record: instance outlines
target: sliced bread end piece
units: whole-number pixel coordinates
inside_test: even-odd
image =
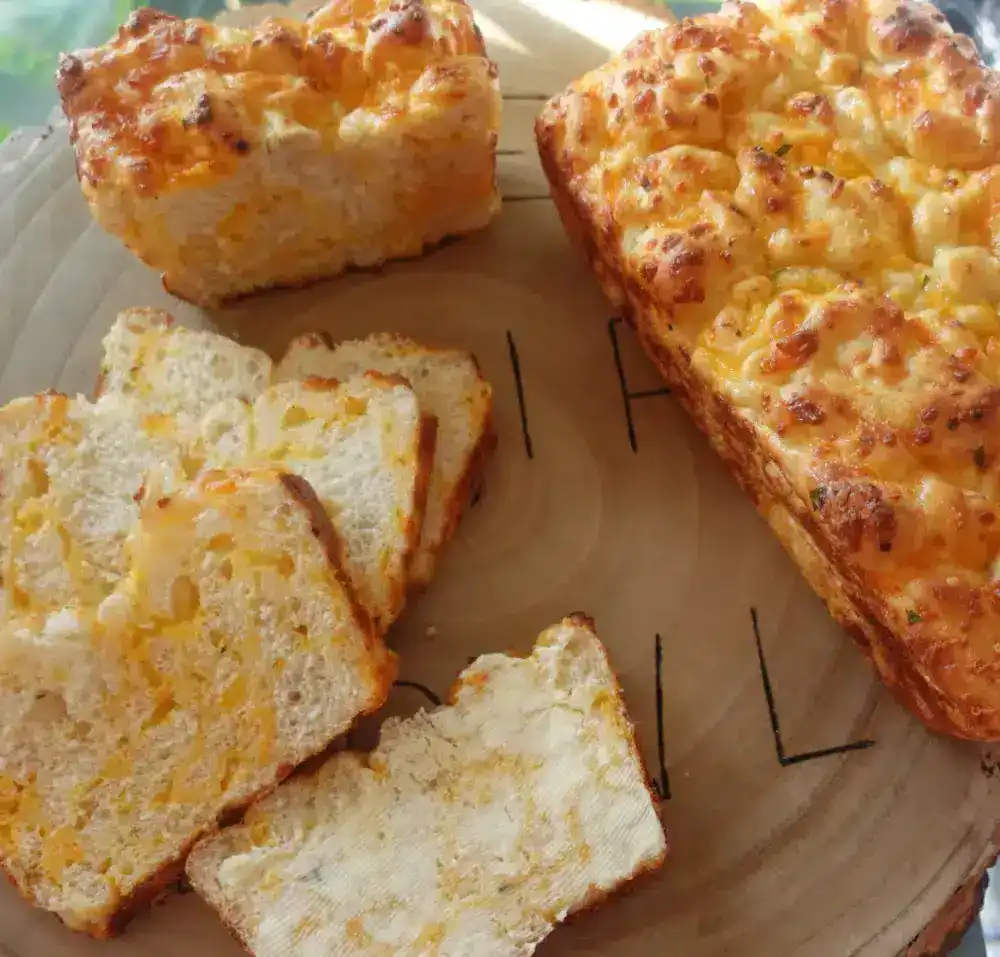
[[[449,706],[386,723],[379,746],[372,754],[338,753],[315,773],[290,780],[250,811],[244,821],[198,844],[187,861],[189,879],[255,957],[338,954],[420,957],[431,949],[480,957],[514,957],[530,953],[567,915],[594,906],[619,887],[662,863],[668,847],[616,679],[588,618],[576,615],[543,632],[529,658],[484,655],[462,674]]]
[[[200,455],[208,465],[236,466],[244,464],[278,467],[303,476],[314,488],[337,529],[343,549],[343,563],[366,609],[384,631],[397,618],[405,603],[410,562],[420,540],[435,452],[436,420],[422,409],[415,393],[401,377],[368,373],[342,381],[315,378],[284,382],[269,388],[251,404],[232,399],[212,409],[202,422]]]
[[[438,556],[455,531],[496,442],[492,419],[492,391],[472,354],[458,349],[433,348],[396,334],[380,333],[363,339],[347,341],[334,345],[320,333],[294,339],[274,372],[278,381],[304,379],[313,376],[341,379],[368,371],[400,375],[411,384],[423,408],[438,420],[437,444],[422,537],[411,570],[412,583],[420,588],[430,583]]]
[[[394,678],[394,661],[359,608],[331,556],[336,550],[329,519],[304,480],[269,470],[206,474],[174,496],[147,496],[129,552],[131,565],[119,588],[99,606],[16,620],[0,630],[0,861],[24,896],[61,917],[71,927],[99,937],[111,936],[138,905],[164,892],[195,840],[272,788],[297,765],[322,750],[360,714],[375,710],[385,700]]]

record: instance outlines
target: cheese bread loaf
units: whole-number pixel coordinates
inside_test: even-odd
[[[402,336],[383,333],[334,345],[318,334],[303,336],[292,341],[274,373],[279,381],[319,377],[339,379],[370,371],[403,377],[413,388],[423,410],[437,419],[437,438],[420,543],[411,568],[411,582],[419,587],[431,582],[437,557],[454,532],[495,443],[492,421],[492,391],[471,354],[460,350],[432,348]]]
[[[186,868],[195,889],[215,907],[254,957],[388,954],[417,957],[433,953],[501,957],[527,956],[567,915],[594,905],[633,877],[660,866],[667,848],[619,689],[590,621],[577,615],[544,632],[527,659],[487,654],[462,673],[450,706],[384,725],[379,747],[368,756],[345,751],[333,756],[317,773],[292,779],[252,809],[243,822],[196,846]]]
[[[244,807],[385,699],[393,678],[394,666],[336,564],[334,531],[307,482],[275,471],[208,472],[176,495],[166,495],[154,480],[142,504],[141,522],[128,544],[126,576],[101,604],[18,618],[0,628],[0,861],[24,896],[61,917],[69,926],[101,937],[113,933],[133,908],[165,891],[197,837],[214,828],[222,815]]]
[[[914,0],[765,0],[725,3],[720,11],[645,34],[546,104],[535,126],[543,163],[566,228],[584,249],[605,292],[636,328],[645,349],[832,611],[864,648],[889,686],[931,728],[969,739],[1000,740],[1000,318],[1000,216],[1000,79],[932,5]]]
[[[134,11],[115,37],[100,47],[63,56],[57,82],[76,153],[80,184],[98,222],[162,275],[169,292],[207,306],[266,287],[302,283],[333,275],[350,266],[370,267],[392,258],[414,256],[443,238],[483,228],[500,208],[494,169],[500,105],[496,68],[486,57],[482,37],[464,0],[339,0],[321,5],[305,20],[267,19],[255,29],[223,28],[201,20],[183,20],[149,8]]]

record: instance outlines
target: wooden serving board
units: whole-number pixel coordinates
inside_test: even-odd
[[[0,400],[48,388],[90,392],[104,335],[118,309],[136,305],[165,306],[186,324],[207,324],[276,352],[296,334],[323,328],[338,338],[387,329],[474,349],[495,388],[500,445],[478,504],[471,509],[429,592],[412,607],[390,636],[402,659],[402,677],[441,695],[469,658],[486,651],[527,648],[541,629],[572,610],[593,614],[621,677],[647,761],[662,790],[672,849],[665,869],[599,910],[555,932],[540,954],[705,957],[915,957],[944,951],[947,936],[974,913],[979,879],[999,846],[1000,774],[994,752],[932,736],[888,697],[856,649],[828,616],[717,459],[661,384],[563,236],[535,155],[530,125],[542,99],[622,45],[646,23],[640,12],[594,0],[481,0],[476,8],[505,90],[501,169],[505,208],[490,230],[377,274],[358,274],[302,291],[267,295],[209,317],[168,297],[155,277],[94,224],[79,192],[64,128],[58,128],[21,163],[0,164]],[[177,895],[136,920],[121,941],[104,945],[72,934],[4,889],[0,894],[0,954],[22,957],[236,957],[239,948],[195,895]],[[417,690],[399,688],[390,709],[408,712],[425,702]]]

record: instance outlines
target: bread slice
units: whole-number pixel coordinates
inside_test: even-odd
[[[143,502],[141,522],[129,543],[128,575],[102,605],[18,619],[0,630],[0,859],[21,893],[74,927],[100,937],[111,935],[138,904],[163,893],[195,839],[215,827],[220,817],[270,789],[298,763],[323,749],[359,715],[381,705],[393,681],[393,658],[383,647],[335,563],[334,532],[314,494],[303,480],[273,471],[207,473],[173,497],[151,492]]]
[[[419,957],[432,953],[501,957],[528,955],[566,915],[593,905],[625,882],[660,865],[667,847],[617,683],[589,619],[577,615],[542,633],[530,658],[485,655],[461,675],[451,706],[385,724],[380,745],[370,756],[341,751],[316,773],[292,779],[249,811],[244,822],[198,844],[188,859],[187,872],[195,889],[214,907],[255,957],[326,954]]]
[[[419,541],[434,453],[435,421],[424,413],[412,389],[401,379],[371,373],[341,382],[319,379],[278,384],[266,390],[252,405],[234,399],[219,405],[203,420],[201,450],[196,454],[210,466],[272,465],[303,476],[315,489],[333,521],[343,546],[342,559],[363,606],[384,630],[400,613],[405,602],[409,561]]]
[[[393,258],[418,256],[430,243],[485,227],[500,209],[495,160],[501,108],[497,70],[488,58],[470,6],[462,0],[332,0],[319,6],[305,19],[267,18],[254,29],[227,28],[199,19],[182,20],[152,9],[135,10],[114,37],[100,46],[61,57],[57,86],[69,124],[81,188],[98,222],[162,275],[170,293],[204,306],[273,286],[299,284],[337,274],[350,266],[370,267]]]
[[[112,590],[124,569],[123,543],[139,514],[136,498],[148,470],[158,467],[167,491],[184,479],[182,455],[169,417],[144,415],[128,398],[109,394],[95,403],[53,392],[13,401],[0,409],[0,516],[0,622],[14,615],[53,612],[67,605],[96,604]]]
[[[272,362],[265,353],[209,331],[194,330],[175,323],[173,317],[160,309],[136,308],[121,312],[103,341],[104,351],[97,393],[120,393],[135,398],[147,412],[172,415],[187,434],[193,432],[206,412],[220,402],[232,398],[251,401],[271,383]]]
[[[432,578],[437,557],[454,532],[474,485],[495,443],[492,421],[492,391],[471,354],[460,350],[432,348],[401,336],[383,333],[331,346],[324,337],[314,334],[294,339],[274,372],[277,380],[303,379],[312,376],[343,378],[369,370],[402,376],[411,384],[424,410],[437,418],[438,426],[436,450],[420,544],[410,573],[415,585],[426,585]]]

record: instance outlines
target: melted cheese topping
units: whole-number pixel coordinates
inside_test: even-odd
[[[462,91],[466,59],[484,60],[483,41],[464,0],[358,0],[321,6],[306,21],[267,19],[254,30],[225,28],[197,19],[185,20],[151,9],[137,9],[109,44],[63,57],[58,74],[59,89],[78,151],[80,176],[94,185],[111,176],[139,194],[155,194],[179,187],[203,186],[235,172],[241,158],[271,143],[314,132],[329,150],[369,127],[405,127],[408,113],[421,110],[427,119],[444,112]],[[231,230],[239,231],[239,211],[234,209]]]
[[[987,710],[1000,674],[1000,428],[1000,261],[996,255],[1000,237],[1000,84],[965,37],[955,35],[932,5],[911,0],[764,0],[724,4],[722,11],[643,36],[547,105],[538,125],[540,142],[554,175],[587,213],[603,259],[620,267],[605,283],[653,319],[654,329],[739,416],[789,479],[801,514],[809,513],[852,567],[859,587],[877,596],[879,617],[907,642],[914,659],[971,715]]]

